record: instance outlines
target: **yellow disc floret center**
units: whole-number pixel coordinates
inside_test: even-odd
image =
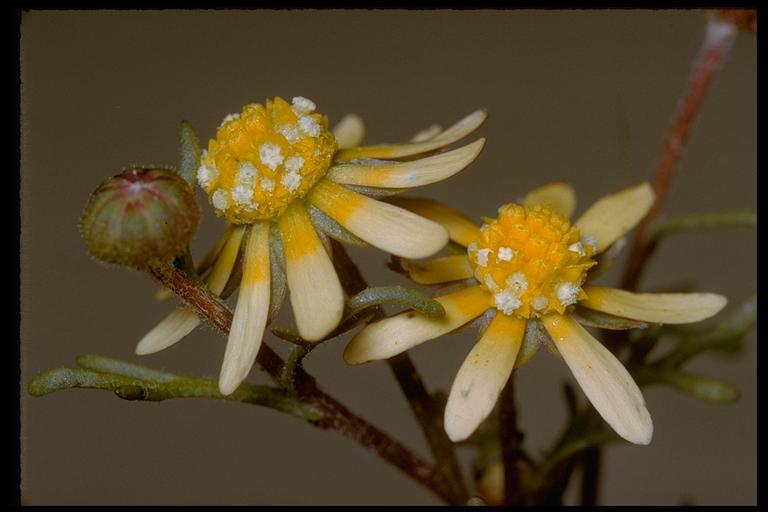
[[[564,313],[569,306],[586,297],[581,288],[586,276],[586,271],[596,263],[592,258],[595,248],[595,242],[587,237],[581,238],[578,228],[571,226],[567,218],[557,213],[547,206],[538,206],[530,208],[515,204],[508,204],[499,208],[499,216],[495,219],[485,219],[479,239],[468,247],[469,259],[476,278],[492,293],[495,307],[505,314],[522,318],[533,318],[553,312]]]
[[[278,97],[264,105],[248,103],[239,114],[233,114],[226,117],[201,157],[201,165],[198,172],[198,182],[206,192],[218,215],[225,216],[232,224],[246,224],[279,216],[293,200],[303,197],[328,170],[337,147],[336,139],[328,129],[326,117],[315,112],[315,103],[303,97],[293,98],[292,105]]]

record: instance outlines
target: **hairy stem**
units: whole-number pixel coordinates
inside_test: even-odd
[[[444,430],[439,412],[434,399],[429,393],[412,360],[407,352],[386,360],[407,400],[413,413],[420,425],[436,463],[451,483],[452,504],[465,504],[469,496],[462,472],[456,456],[454,447]],[[342,285],[348,295],[354,295],[367,288],[368,284],[357,267],[339,242],[332,240],[332,244],[334,265],[340,277]],[[382,318],[385,314],[379,308],[371,321]]]
[[[659,162],[656,168],[652,183],[656,195],[656,199],[650,211],[638,226],[621,287],[628,290],[636,289],[648,258],[652,255],[654,248],[648,237],[648,229],[660,212],[666,199],[673,175],[677,167],[691,132],[695,120],[713,79],[722,62],[728,54],[737,33],[736,25],[721,17],[710,16],[702,45],[693,65],[692,74],[681,100],[671,129],[666,138]]]

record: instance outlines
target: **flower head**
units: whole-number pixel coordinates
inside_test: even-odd
[[[445,430],[455,442],[467,438],[490,413],[513,369],[522,365],[539,349],[534,336],[526,336],[526,331],[542,326],[594,407],[617,433],[633,443],[648,444],[654,427],[639,389],[619,360],[576,321],[575,305],[617,316],[653,323],[687,323],[709,318],[725,306],[726,298],[713,294],[645,294],[589,285],[589,270],[596,264],[595,257],[619,239],[647,213],[655,197],[647,183],[607,196],[594,204],[573,225],[568,220],[576,205],[571,187],[558,183],[535,189],[521,203],[501,206],[495,219],[486,218],[482,228],[446,206],[423,199],[397,198],[392,202],[446,225],[452,240],[467,248],[467,255],[441,257],[423,262],[401,261],[412,280],[426,285],[462,281],[468,284],[461,290],[435,298],[447,310],[444,318],[435,319],[409,311],[367,326],[345,348],[344,359],[352,365],[391,357],[425,341],[441,336],[489,312],[493,318],[460,368],[452,386],[445,412]]]
[[[388,195],[448,178],[470,164],[483,148],[484,138],[452,151],[439,152],[478,128],[487,115],[480,109],[444,131],[434,130],[407,144],[359,146],[363,136],[363,123],[356,115],[347,116],[330,132],[326,118],[316,112],[315,102],[298,96],[290,104],[281,98],[266,101],[266,105],[248,104],[237,114],[227,115],[202,156],[197,179],[218,215],[226,218],[230,226],[222,240],[197,267],[210,290],[219,296],[239,283],[239,294],[218,385],[224,395],[233,392],[250,371],[261,343],[265,326],[280,305],[287,284],[299,334],[308,341],[320,341],[338,326],[344,310],[345,297],[332,262],[327,237],[371,245],[403,258],[424,258],[440,250],[448,240],[447,230],[439,223],[369,196]],[[174,344],[199,324],[199,318],[189,309],[179,308],[152,330],[137,344],[137,354],[155,353]],[[241,276],[235,271],[240,260]]]

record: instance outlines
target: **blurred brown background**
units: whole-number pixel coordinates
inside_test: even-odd
[[[30,504],[435,504],[432,495],[371,454],[334,433],[320,431],[272,410],[216,401],[124,402],[105,392],[74,390],[32,400],[23,389],[35,373],[57,366],[71,366],[78,354],[99,353],[175,372],[217,377],[223,353],[223,340],[203,327],[166,352],[142,358],[133,355],[134,345],[172,306],[153,302],[154,284],[143,274],[102,266],[89,258],[76,228],[89,192],[104,178],[133,163],[177,164],[177,123],[188,118],[205,142],[225,115],[271,96],[308,96],[334,122],[350,110],[366,119],[368,143],[403,141],[433,123],[448,125],[478,107],[488,107],[491,116],[480,132],[489,140],[479,159],[459,176],[419,192],[458,205],[476,219],[547,181],[568,180],[578,192],[581,211],[598,197],[646,179],[656,162],[668,124],[704,32],[705,14],[695,11],[359,11],[166,11],[26,12],[22,19],[22,256],[22,501]],[[744,396],[736,405],[712,406],[664,388],[647,388],[644,393],[655,423],[655,438],[648,448],[623,444],[607,450],[602,497],[605,504],[754,504],[756,488],[756,400],[754,335],[749,337],[746,351],[734,361],[703,357],[690,368],[737,383]],[[741,33],[721,74],[716,77],[671,190],[666,213],[755,208],[756,74],[755,36]],[[756,234],[747,229],[680,235],[664,243],[643,284],[645,289],[696,282],[699,289],[725,294],[731,299],[728,311],[755,290]],[[426,455],[424,440],[384,362],[348,368],[340,357],[346,338],[320,346],[305,363],[325,388],[366,418]],[[570,375],[564,364],[543,351],[518,375],[519,402],[529,449],[536,455],[557,435],[564,417],[560,386]],[[422,345],[411,352],[430,387],[447,389],[475,337],[471,331]],[[352,252],[373,285],[400,281],[384,267],[386,256],[374,249]],[[205,219],[193,247],[205,251],[224,227],[206,206]],[[264,373],[253,371],[250,381],[267,382]],[[286,307],[280,323],[290,322]]]

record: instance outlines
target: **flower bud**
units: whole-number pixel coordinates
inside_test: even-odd
[[[182,253],[192,238],[199,223],[200,212],[192,190],[186,181],[174,170],[162,168],[145,168],[136,167],[127,170],[102,182],[91,196],[82,217],[81,231],[91,254],[103,261],[144,270],[156,262],[166,262]]]

